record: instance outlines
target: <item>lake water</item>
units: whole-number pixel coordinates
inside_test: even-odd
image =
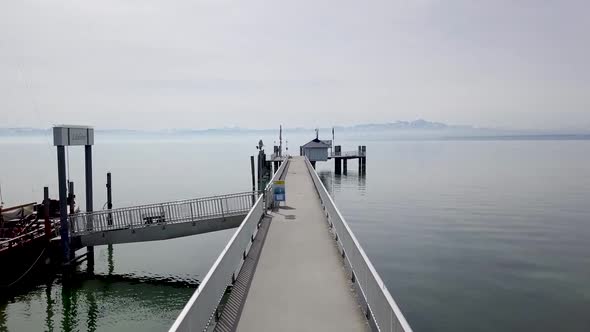
[[[367,176],[358,176],[356,162],[350,162],[348,175],[334,176],[332,163],[318,163],[318,172],[415,331],[590,331],[590,169],[590,141],[400,141],[377,135],[337,137],[344,150],[354,150],[357,145],[367,145]],[[86,276],[82,265],[79,279],[65,287],[58,278],[21,291],[11,298],[0,297],[0,331],[162,331],[169,327],[233,232],[229,230],[173,240],[113,246],[111,253],[106,246],[96,247],[95,276]],[[245,134],[238,136],[212,135],[173,139],[98,137],[94,149],[94,207],[102,207],[106,201],[105,184],[107,170],[113,172],[113,193],[115,207],[250,190],[250,157],[259,138],[272,145],[273,137]],[[55,154],[50,138],[3,138],[0,142],[0,179],[6,205],[42,200],[42,187],[48,185],[55,198],[57,177]],[[76,184],[77,202],[84,202],[83,148],[70,148],[70,177]],[[295,134],[287,138],[294,154],[309,135]]]

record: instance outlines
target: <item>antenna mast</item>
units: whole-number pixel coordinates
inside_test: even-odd
[[[281,158],[282,154],[282,125],[280,125],[280,134],[279,138],[280,142],[279,149],[279,155]]]

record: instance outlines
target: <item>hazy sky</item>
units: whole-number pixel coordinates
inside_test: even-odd
[[[519,128],[590,128],[590,1],[415,0],[399,1],[298,0],[294,1],[156,0],[1,0],[0,5],[0,126],[28,126],[45,127],[58,123],[76,123],[112,128],[197,128],[230,126],[273,127],[280,122],[290,127],[410,120],[420,118],[457,124]]]

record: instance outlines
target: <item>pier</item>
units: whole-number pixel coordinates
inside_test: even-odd
[[[171,327],[169,331],[246,331],[365,331],[412,332],[411,328],[315,171],[315,162],[335,159],[335,174],[347,173],[349,159],[358,159],[359,174],[366,173],[366,146],[359,146],[357,151],[342,152],[340,145],[328,154],[333,142],[315,139],[300,147],[301,156],[293,157],[282,154],[282,146],[277,146],[269,161],[264,153],[262,140],[258,146],[258,181],[255,180],[254,156],[251,157],[252,191],[122,208],[112,209],[111,176],[107,175],[107,210],[94,211],[88,200],[86,212],[75,212],[74,207],[74,185],[70,182],[66,193],[63,156],[64,145],[86,145],[86,191],[91,193],[92,177],[91,157],[92,131],[85,127],[59,127],[54,132],[62,135],[57,138],[60,189],[59,218],[49,219],[49,197],[45,189],[45,228],[38,227],[34,236],[53,236],[46,226],[58,223],[59,235],[50,238],[51,248],[61,248],[65,265],[76,265],[86,258],[91,272],[94,246],[170,239],[233,228],[237,229]],[[85,247],[88,253],[76,257],[74,252]],[[1,243],[10,249],[19,242],[14,242]],[[69,204],[70,214],[64,211]],[[82,139],[78,144],[73,138]]]
[[[358,160],[358,174],[366,174],[366,146],[358,146],[358,151],[341,151],[341,146],[335,146],[334,151],[328,155],[328,160],[333,159],[335,167],[335,174],[347,174],[348,170],[348,161],[354,159]]]
[[[273,181],[285,179],[287,188],[285,205],[279,206],[272,200],[272,185],[266,188],[264,194],[259,197],[169,331],[358,331],[397,331],[410,332],[411,328],[333,201],[309,160],[305,156],[286,158],[273,177]]]

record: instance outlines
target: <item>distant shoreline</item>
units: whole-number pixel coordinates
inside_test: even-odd
[[[479,135],[471,133],[452,135],[436,134],[432,132],[426,135],[420,135],[420,133],[402,134],[391,131],[382,132],[378,135],[367,135],[367,131],[343,131],[339,134],[349,138],[359,134],[365,139],[375,139],[381,141],[590,141],[590,134],[508,134],[504,135],[500,134]],[[237,137],[245,135],[252,136],[252,135],[269,134],[269,132],[247,131],[238,131],[234,132],[230,131],[219,132],[215,131],[207,132],[194,132],[190,133],[182,132],[149,132],[145,131],[129,132],[96,131],[97,137],[126,140],[147,140],[160,139],[164,141],[170,139],[179,139],[211,137]],[[52,140],[52,136],[50,132],[17,132],[9,133],[0,131],[0,141],[15,141],[19,139],[33,139],[40,138],[48,140]],[[303,133],[297,132],[297,134],[305,134]]]
[[[442,137],[438,140],[462,140],[485,141],[498,141],[502,140],[509,141],[536,140],[535,141],[547,140],[551,141],[574,140],[590,140],[590,134],[563,134],[541,135],[528,135],[504,135],[482,136],[450,136]]]

